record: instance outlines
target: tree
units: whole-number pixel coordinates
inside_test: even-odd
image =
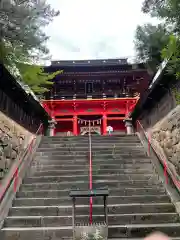
[[[54,84],[53,83],[51,80],[58,74],[60,74],[63,72],[61,71],[57,71],[51,74],[44,72],[44,69],[40,66],[36,65],[20,64],[19,63],[19,68],[21,77],[23,78],[23,82],[29,86],[33,91],[35,93],[39,95],[48,91],[49,91],[48,87]],[[23,66],[20,66],[21,65]]]
[[[180,79],[180,39],[177,37],[173,35],[172,34],[169,38],[169,42],[167,46],[162,50],[162,57],[164,60],[168,60],[168,65],[167,69],[168,73],[175,75],[177,79]]]
[[[0,28],[1,30],[0,35],[0,39],[9,42],[13,45],[21,44],[19,45],[27,50],[38,49],[38,50],[46,53],[47,49],[44,42],[48,39],[46,35],[43,31],[43,27],[49,24],[52,19],[60,13],[55,11],[44,1],[46,0],[38,0],[40,1],[32,0],[1,0],[0,9]]]
[[[180,79],[180,40],[177,36],[171,35],[169,39],[169,42],[166,48],[163,49],[162,53],[162,57],[163,59],[168,61],[167,69],[167,73],[173,75],[175,75],[177,80],[179,81]],[[172,92],[174,93],[174,96],[176,100],[177,104],[180,104],[180,97],[179,86],[178,88],[176,84],[175,87],[172,88]]]
[[[166,0],[144,0],[142,8],[142,11],[145,13],[149,13],[153,16],[160,17],[163,11],[163,9],[166,3]]]
[[[149,13],[151,16],[155,16],[164,21],[166,25],[166,30],[168,27],[168,31],[171,32],[169,39],[167,43],[163,48],[162,55],[163,59],[168,59],[169,61],[168,68],[168,72],[174,73],[178,79],[180,76],[180,69],[179,65],[180,63],[179,59],[180,51],[180,7],[179,0],[144,0],[142,10],[145,13]]]
[[[45,78],[48,82],[50,77],[46,74],[42,77],[42,68],[33,66],[41,59],[48,56],[49,52],[46,46],[46,42],[48,38],[42,29],[49,24],[52,19],[60,13],[52,9],[49,4],[47,4],[45,0],[1,0],[0,5],[0,60],[11,72],[13,74],[21,77],[21,80],[27,82],[27,76],[33,73],[34,79],[31,81],[37,81],[37,85],[41,88],[44,84]],[[34,88],[32,84],[29,83],[33,89]],[[25,71],[29,71],[26,74]],[[42,81],[42,84],[39,82]]]
[[[135,36],[135,40],[134,42],[138,60],[146,62],[149,62],[151,66],[153,69],[157,67],[161,62],[162,61],[161,54],[162,49],[168,44],[169,38],[169,33],[164,26],[160,24],[156,26],[149,24],[147,24],[143,26],[138,26],[136,32]]]
[[[144,0],[142,10],[144,13],[148,13],[152,15],[150,16],[155,16],[165,21],[165,23],[171,27],[172,28],[172,32],[179,34],[180,34],[180,7],[179,0]]]

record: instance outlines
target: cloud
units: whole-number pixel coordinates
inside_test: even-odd
[[[52,55],[53,59],[64,60],[92,59],[97,58],[118,58],[132,56],[134,55],[134,47],[133,43],[135,31],[138,24],[142,24],[149,21],[154,22],[158,20],[153,20],[141,13],[142,0],[48,0],[51,5],[56,9],[60,10],[60,16],[54,19],[54,21],[46,28],[47,34],[51,37],[48,42],[48,46]]]

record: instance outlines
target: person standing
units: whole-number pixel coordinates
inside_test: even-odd
[[[112,135],[113,131],[113,127],[109,125],[108,127],[107,125],[107,131],[109,135]]]

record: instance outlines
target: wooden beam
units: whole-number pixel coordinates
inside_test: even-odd
[[[107,117],[107,120],[124,120],[126,118],[124,117]]]
[[[103,103],[104,102],[111,102],[115,101],[113,102],[124,101],[122,102],[126,101],[130,101],[137,100],[135,101],[139,100],[139,97],[134,97],[132,98],[118,98],[114,99],[116,98],[99,99],[80,99],[72,100],[74,99],[68,100],[70,99],[66,100],[67,99],[63,100],[42,100],[41,103],[64,103],[62,104],[66,103],[71,102],[74,103],[72,102],[76,103],[89,102],[99,101]]]
[[[73,118],[60,118],[62,119],[58,118],[55,118],[56,123],[57,122],[64,121],[73,121]]]

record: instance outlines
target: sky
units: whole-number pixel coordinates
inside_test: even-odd
[[[137,25],[141,25],[148,22],[155,23],[158,21],[151,18],[141,12],[141,8],[143,0],[47,0],[56,10],[60,10],[60,16],[56,17],[50,25],[45,29],[50,38],[47,44],[50,50],[52,56],[52,60],[76,60],[97,59],[120,58],[127,57],[131,59],[135,54],[134,45],[134,36]]]

